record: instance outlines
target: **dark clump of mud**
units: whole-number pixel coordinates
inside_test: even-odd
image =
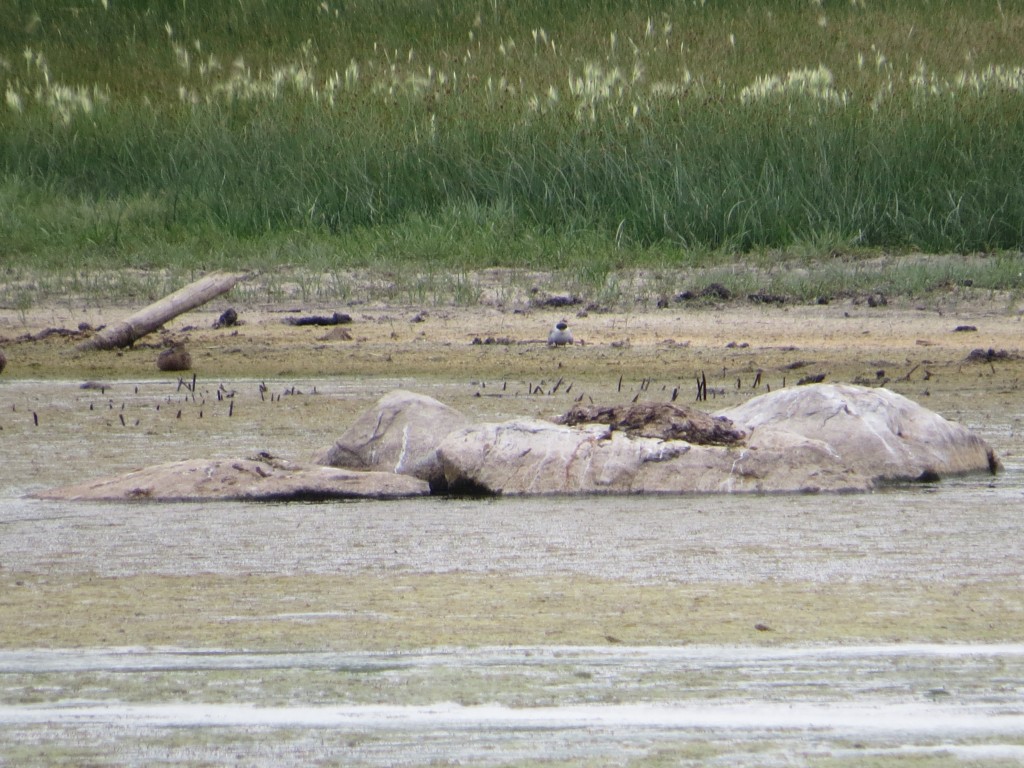
[[[192,361],[190,353],[183,346],[177,345],[162,351],[156,361],[157,368],[162,371],[186,371],[191,369],[192,365]]]
[[[622,406],[591,406],[577,405],[561,416],[554,419],[556,423],[572,426],[589,423],[604,424],[633,436],[658,438],[666,440],[681,440],[698,445],[733,445],[742,443],[747,435],[741,430],[737,429],[728,418],[714,416],[692,408],[678,406],[670,403],[654,404],[634,404]]]
[[[299,317],[290,317],[283,319],[285,324],[296,326],[305,326],[309,325],[318,326],[327,326],[348,324],[352,322],[351,316],[345,313],[334,312],[332,315],[315,315]]]
[[[966,356],[966,361],[971,362],[991,362],[999,360],[1003,361],[1008,360],[1017,359],[1017,356],[1005,350],[975,348]]]

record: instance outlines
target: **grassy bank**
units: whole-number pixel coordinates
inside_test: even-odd
[[[916,251],[931,253],[1001,252],[1018,262],[1024,235],[1024,3],[957,0],[905,2],[583,2],[308,3],[96,0],[71,8],[56,0],[21,0],[0,9],[0,75],[6,96],[0,115],[0,232],[8,276],[130,266],[179,270],[300,267],[326,274],[361,268],[456,274],[494,266],[563,271],[594,287],[622,268],[714,268],[742,256],[759,263]],[[997,288],[1017,289],[1020,273],[1012,262]]]

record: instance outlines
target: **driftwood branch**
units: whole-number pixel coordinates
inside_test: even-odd
[[[154,303],[125,319],[106,328],[77,346],[78,351],[103,350],[125,347],[179,315],[199,306],[231,289],[244,276],[239,274],[214,273],[186,286]]]

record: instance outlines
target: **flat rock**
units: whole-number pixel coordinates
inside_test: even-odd
[[[388,471],[412,476],[428,482],[434,491],[444,491],[445,477],[436,450],[437,445],[447,434],[468,424],[468,418],[458,411],[430,397],[402,390],[395,390],[385,395],[359,417],[338,439],[335,444],[315,459],[317,464],[356,470]]]
[[[77,501],[197,501],[230,500],[266,501],[349,499],[379,499],[421,496],[430,493],[427,483],[412,477],[383,472],[359,472],[317,465],[293,463],[262,454],[253,459],[193,459],[156,465],[117,476],[98,479],[32,494],[35,498]]]

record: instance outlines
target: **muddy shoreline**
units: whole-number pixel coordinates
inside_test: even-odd
[[[163,459],[242,454],[249,447],[303,460],[330,444],[355,415],[394,385],[422,390],[479,419],[557,415],[581,397],[604,403],[667,400],[675,389],[681,401],[693,402],[698,375],[708,380],[708,410],[732,405],[772,388],[795,385],[803,376],[889,387],[953,419],[963,421],[992,441],[1011,472],[1017,471],[1023,372],[1021,315],[1008,297],[966,296],[874,306],[852,301],[820,306],[755,306],[739,303],[603,311],[529,306],[428,307],[282,305],[247,307],[226,298],[184,315],[124,351],[79,353],[74,335],[44,331],[118,319],[131,310],[124,306],[56,307],[0,312],[0,334],[9,362],[0,382],[5,463],[16,470],[5,485],[5,495],[72,481],[102,465],[112,472]],[[592,574],[511,574],[496,596],[494,582],[477,574],[412,569],[406,590],[385,590],[410,611],[401,631],[376,619],[384,582],[373,568],[345,576],[316,575],[323,595],[333,595],[360,619],[338,634],[335,620],[263,622],[259,615],[280,613],[280,600],[303,601],[306,590],[287,573],[193,573],[172,577],[153,572],[109,576],[81,571],[70,541],[40,570],[18,568],[9,551],[0,568],[7,599],[0,607],[0,647],[132,644],[286,647],[309,644],[352,649],[516,642],[594,643],[606,635],[635,643],[839,641],[1006,639],[1021,634],[1022,608],[1003,580],[896,585],[866,579],[857,586],[795,579],[728,587],[740,605],[766,607],[753,613],[722,599],[684,628],[657,629],[668,599],[690,602],[693,583],[637,584]],[[193,370],[182,374],[157,371],[156,355],[171,342],[189,346]],[[572,347],[550,348],[543,342],[549,327],[566,316],[578,339]],[[290,325],[286,317],[349,313],[352,323],[334,327]],[[905,615],[898,632],[867,617],[848,624],[830,619],[837,604],[852,616]],[[227,306],[235,307],[241,324],[228,328],[212,327]],[[755,631],[751,627],[781,623],[803,628],[793,634]],[[555,593],[574,595],[571,608],[535,601]],[[603,631],[580,617],[608,615],[620,616]],[[228,621],[238,600],[257,621]],[[439,604],[465,619],[453,624],[438,618]],[[113,516],[160,513],[139,507],[108,512]],[[1006,353],[993,359],[972,359],[975,348]],[[509,607],[496,624],[484,620],[498,604]],[[963,611],[964,590],[978,592],[971,611]],[[622,605],[611,610],[608,596],[621,593]],[[196,375],[196,392],[181,388]],[[85,381],[98,382],[100,389],[80,389]]]
[[[533,297],[467,306],[408,306],[366,302],[337,306],[282,299],[272,304],[245,302],[244,297],[228,294],[177,318],[123,350],[79,353],[75,347],[95,329],[122,319],[141,307],[79,298],[18,310],[0,307],[0,344],[9,359],[4,378],[79,379],[127,379],[157,376],[156,356],[172,344],[184,344],[193,358],[191,373],[207,378],[240,378],[332,376],[409,376],[482,380],[522,378],[535,382],[552,375],[595,380],[623,377],[623,382],[689,380],[702,371],[718,390],[753,390],[754,374],[762,372],[759,387],[793,385],[806,376],[824,375],[825,380],[882,384],[917,393],[951,390],[984,392],[1002,387],[1000,372],[1020,373],[1024,322],[1014,296],[961,289],[923,300],[893,299],[882,305],[860,299],[837,300],[827,305],[774,305],[737,300],[673,302],[660,309],[644,302],[607,309],[580,301],[566,306],[546,306]],[[551,327],[559,318],[568,320],[577,342],[569,348],[549,349],[544,342]],[[331,326],[294,324],[297,320],[330,316],[336,312],[349,316],[351,323]],[[237,312],[238,325],[213,327],[228,308]],[[970,359],[973,350],[993,351],[995,359]]]

